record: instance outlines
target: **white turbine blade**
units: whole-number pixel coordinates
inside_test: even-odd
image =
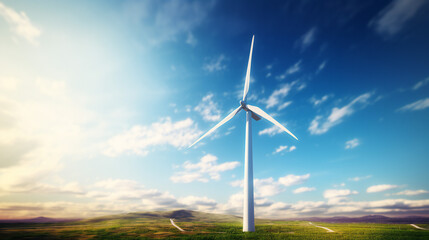
[[[211,129],[202,136],[191,145],[188,148],[192,147],[194,145],[206,136],[213,132],[214,131],[219,127],[228,121],[232,118],[240,111],[242,107],[240,106],[232,112],[226,117]]]
[[[297,140],[298,140],[296,136],[293,134],[287,129],[274,119],[273,118],[258,107],[250,105],[246,104],[248,105],[246,105],[248,109],[271,122],[282,129],[283,130],[289,134]]]
[[[251,62],[253,49],[254,37],[254,35],[253,34],[252,40],[250,52],[249,57],[247,69],[245,81],[245,83],[243,95],[243,101],[246,101],[247,94],[249,89],[250,79]]]

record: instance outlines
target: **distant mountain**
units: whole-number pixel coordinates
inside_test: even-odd
[[[182,222],[203,222],[207,223],[214,222],[240,222],[241,218],[236,216],[220,214],[206,213],[197,211],[185,210],[178,210],[174,211],[162,211],[142,212],[138,212],[105,216],[93,218],[82,220],[84,222],[97,222],[115,220],[123,219],[132,220],[146,220],[144,219],[153,220],[164,220],[172,218]]]
[[[206,213],[197,211],[185,210],[177,210],[173,211],[161,211],[141,212],[137,212],[113,215],[84,219],[71,219],[38,217],[29,219],[16,219],[0,220],[0,223],[55,223],[79,221],[82,223],[91,223],[107,221],[124,220],[128,220],[142,222],[161,221],[165,221],[171,218],[183,222],[202,222],[206,223],[223,222],[241,222],[242,218],[237,216],[220,214]],[[400,217],[392,218],[394,217],[388,217],[381,215],[366,215],[368,216],[356,217],[337,216],[333,217],[315,217],[282,219],[285,220],[294,221],[294,220],[318,222],[343,223],[400,223],[404,224],[419,223],[429,223],[429,217],[416,216]],[[256,219],[259,222],[269,219]]]
[[[0,223],[50,223],[69,222],[78,221],[82,219],[75,219],[57,218],[53,218],[39,217],[35,217],[37,218],[25,219],[8,219],[0,220]]]

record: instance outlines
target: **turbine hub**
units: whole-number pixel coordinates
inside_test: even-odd
[[[246,112],[250,110],[248,109],[245,102],[241,100],[240,99],[240,104],[241,106]]]

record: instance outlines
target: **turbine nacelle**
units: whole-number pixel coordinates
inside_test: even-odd
[[[240,101],[241,109],[242,109],[247,112],[250,112],[251,114],[251,116],[254,120],[259,121],[261,118],[247,107],[247,104],[243,101],[242,100]]]
[[[246,111],[246,112],[250,110],[248,109],[246,103],[244,101],[240,100],[240,104],[242,109]]]

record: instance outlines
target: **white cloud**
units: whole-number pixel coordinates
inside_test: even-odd
[[[266,197],[273,196],[285,191],[287,187],[295,185],[301,184],[307,181],[311,174],[299,175],[295,175],[291,174],[286,176],[278,178],[278,181],[274,180],[272,177],[263,179],[254,179],[254,183],[255,197],[259,197],[261,198]],[[243,187],[243,180],[237,180],[230,183],[231,186],[236,187]],[[308,190],[311,191],[313,190]]]
[[[358,177],[350,178],[347,180],[352,181],[357,181],[355,182],[359,181],[371,178],[373,176],[369,175],[366,175],[368,176]]]
[[[323,70],[326,66],[327,62],[326,60],[322,62],[318,67],[316,74]]]
[[[218,57],[210,59],[208,62],[203,65],[203,69],[209,72],[220,71],[226,69],[226,65],[225,63],[226,57],[222,54],[218,56]]]
[[[421,189],[419,190],[405,190],[397,193],[391,194],[394,195],[401,195],[412,196],[416,195],[425,194],[429,193],[429,191]]]
[[[398,109],[398,111],[414,111],[421,110],[425,109],[429,107],[429,98],[425,98],[404,106]]]
[[[95,183],[89,187],[90,189],[85,195],[86,197],[95,199],[99,201],[139,201],[143,199],[154,198],[160,199],[166,196],[166,193],[163,193],[155,189],[147,189],[141,184],[136,181],[127,179],[104,179],[106,180],[101,180]]]
[[[274,90],[272,94],[265,100],[265,103],[267,108],[271,108],[280,104],[281,100],[287,96],[291,90],[292,88],[296,83],[296,81],[294,81],[294,82],[282,85],[279,89]]]
[[[136,181],[127,179],[105,179],[97,182],[89,187],[92,189],[86,193],[86,197],[94,199],[98,202],[95,203],[102,205],[112,203],[126,204],[131,207],[120,206],[122,207],[121,211],[142,211],[143,209],[148,210],[161,210],[183,208],[201,211],[210,211],[214,209],[217,204],[215,200],[206,197],[192,196],[188,196],[177,199],[175,196],[167,192],[163,192],[156,189],[146,189],[143,185]]]
[[[342,122],[344,118],[351,115],[356,111],[358,106],[362,107],[362,108],[366,106],[369,102],[369,98],[374,94],[369,92],[361,95],[354,99],[346,105],[340,108],[334,107],[331,111],[330,115],[326,119],[319,115],[314,118],[310,124],[308,129],[311,134],[321,134],[326,133],[329,129],[338,124]]]
[[[316,107],[320,105],[326,101],[330,98],[330,95],[324,95],[324,96],[319,99],[318,99],[313,96],[310,100],[311,104],[312,102],[315,107]]]
[[[17,12],[13,9],[6,6],[0,2],[0,15],[10,24],[10,28],[19,36],[24,38],[33,45],[37,45],[37,38],[41,35],[41,31],[33,25],[28,17],[25,12]]]
[[[332,198],[345,197],[353,194],[357,194],[357,192],[356,191],[352,191],[348,189],[329,189],[325,191],[323,195],[325,199],[326,198]]]
[[[280,146],[277,148],[276,149],[274,152],[274,153],[278,153],[284,151],[289,147],[287,146]]]
[[[301,187],[296,189],[292,192],[295,194],[304,193],[304,192],[308,192],[316,190],[314,187]]]
[[[279,110],[279,111],[289,106],[292,102],[293,101],[289,101],[285,102],[282,104],[278,106],[277,110]]]
[[[398,33],[402,29],[406,22],[410,20],[427,1],[421,0],[394,0],[378,14],[378,16],[369,23],[369,26],[374,27],[376,32],[382,35],[392,36]]]
[[[414,85],[412,89],[415,90],[417,90],[426,85],[429,83],[429,77],[425,79],[418,82]]]
[[[358,146],[359,144],[360,146],[360,142],[359,139],[355,138],[354,139],[347,141],[346,141],[345,145],[345,149],[352,149]]]
[[[316,27],[312,27],[302,36],[298,39],[296,43],[301,49],[301,51],[303,51],[308,47],[315,41],[315,37],[317,30],[317,28]]]
[[[216,180],[220,180],[220,173],[226,171],[231,170],[239,166],[241,164],[236,161],[231,162],[227,162],[219,164],[217,162],[218,159],[215,155],[207,154],[201,158],[199,162],[195,163],[191,163],[190,161],[186,161],[182,166],[184,171],[177,172],[170,178],[172,182],[179,183],[177,182],[189,183],[195,181],[204,182],[208,182],[209,179]]]
[[[197,42],[198,42],[197,40],[191,32],[188,32],[187,39],[186,38],[186,43],[192,46],[196,46]]]
[[[197,127],[193,120],[189,118],[180,121],[174,122],[168,117],[162,119],[158,122],[153,123],[149,126],[139,125],[135,125],[128,130],[113,137],[108,140],[104,147],[103,152],[106,156],[114,157],[124,153],[132,153],[137,155],[144,156],[149,153],[149,148],[152,147],[162,145],[170,145],[178,148],[182,148],[190,145],[202,132]]]
[[[275,125],[273,125],[273,126],[262,130],[257,133],[260,135],[266,135],[273,136],[275,135],[283,132],[283,130]]]
[[[265,197],[277,195],[285,190],[279,183],[272,178],[268,178],[264,179],[255,179],[254,182],[255,196],[258,197]]]
[[[278,76],[276,76],[276,79],[282,80],[286,78],[289,75],[291,75],[300,71],[301,70],[301,66],[302,60],[300,60],[294,64],[287,69],[284,73]]]
[[[328,199],[328,203],[335,205],[335,204],[339,204],[348,200],[348,197],[352,195],[358,194],[358,192],[347,189],[327,189],[329,190],[325,190],[323,195],[324,197],[324,198]]]
[[[215,209],[218,203],[213,199],[208,198],[206,197],[189,196],[181,198],[178,199],[178,203],[187,206],[187,208],[185,209],[200,211],[206,211],[204,212],[216,210]]]
[[[295,175],[292,174],[279,178],[279,183],[285,186],[289,186],[301,184],[305,182],[309,179],[310,175],[311,174],[299,175]]]
[[[382,185],[376,185],[368,187],[366,191],[368,193],[373,193],[385,191],[396,188],[400,187],[396,185],[380,184]]]
[[[214,95],[210,92],[209,94],[203,97],[201,102],[194,108],[194,110],[200,113],[204,120],[209,121],[216,121],[220,120],[221,116],[221,112],[218,108],[218,104],[212,100]]]
[[[296,150],[296,146],[291,146],[288,150],[288,146],[281,146],[283,145],[279,146],[278,148],[274,149],[276,150],[272,153],[275,154],[283,152],[291,152],[295,150]]]
[[[47,216],[57,218],[83,218],[132,212],[155,210],[165,210],[184,209],[202,210],[208,212],[232,214],[242,216],[243,193],[239,192],[231,195],[226,203],[219,203],[215,204],[213,200],[206,197],[189,196],[177,199],[172,194],[164,193],[156,197],[148,197],[140,202],[128,201],[114,201],[92,202],[88,203],[82,202],[77,203],[73,202],[60,201],[54,202],[0,202],[0,208],[6,212],[11,213],[10,218],[28,218],[40,216]],[[418,200],[396,199],[388,199],[373,201],[345,201],[338,203],[333,203],[322,201],[299,201],[295,203],[273,202],[265,198],[255,197],[255,211],[259,217],[263,218],[278,219],[284,219],[284,216],[293,217],[316,216],[329,216],[342,214],[359,216],[371,214],[379,214],[408,216],[411,214],[424,214],[429,207],[429,199]]]

